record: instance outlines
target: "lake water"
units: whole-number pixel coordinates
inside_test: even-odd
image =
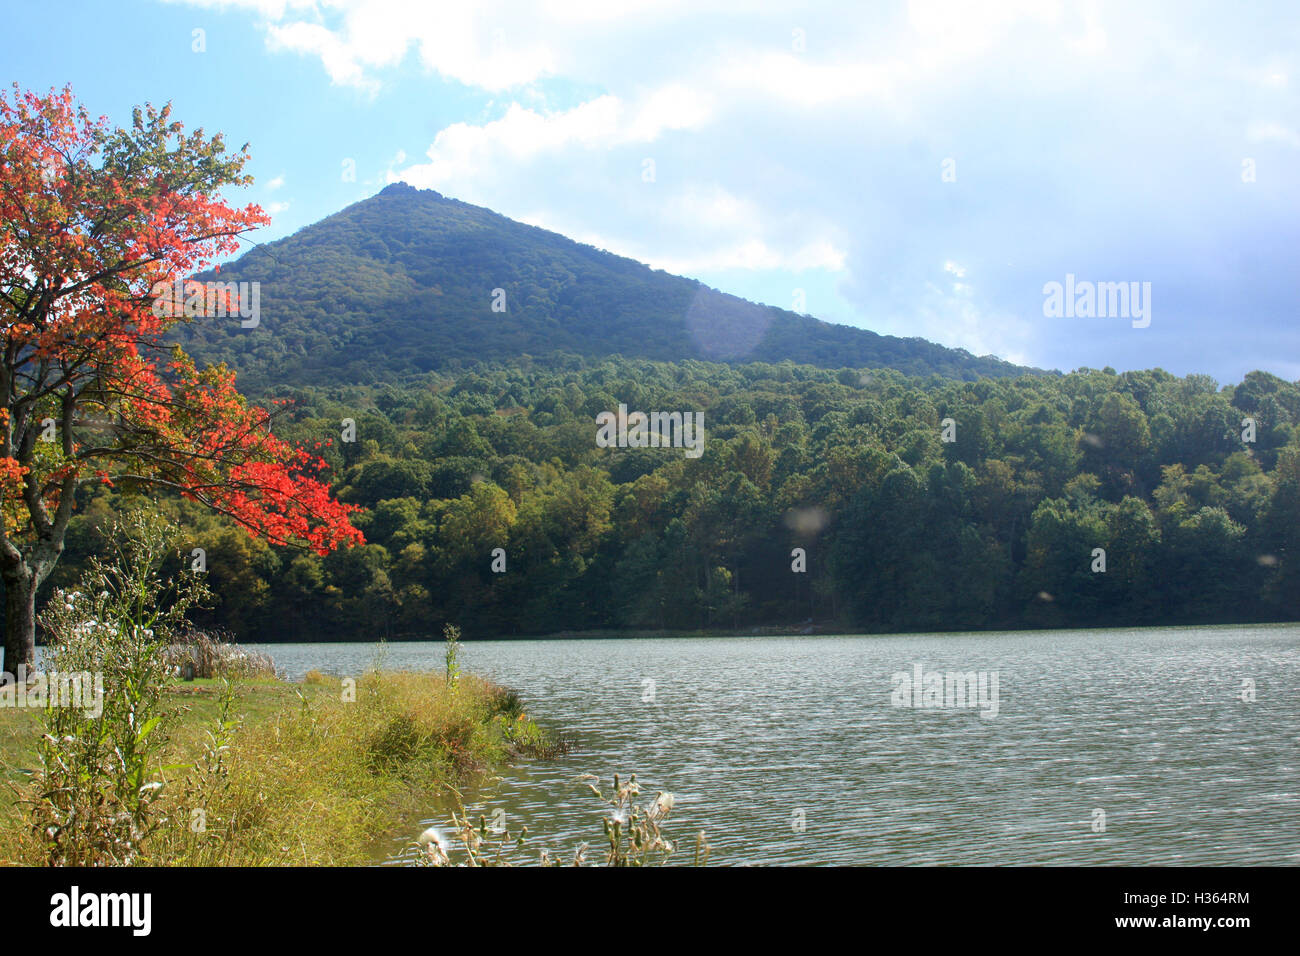
[[[555,761],[525,761],[472,795],[474,816],[503,808],[511,831],[527,823],[532,846],[568,854],[582,841],[600,842],[602,809],[577,776],[635,772],[650,798],[661,788],[677,797],[668,832],[685,852],[699,829],[706,830],[714,864],[1295,864],[1300,861],[1300,693],[1300,626],[1276,626],[879,636],[465,642],[460,666],[519,691],[531,717],[575,740],[575,751]],[[987,672],[987,690],[997,676],[998,713],[989,718],[979,708],[894,706],[896,672],[911,674],[918,663],[927,672]],[[261,645],[293,679],[312,668],[339,675],[358,674],[376,658],[374,644]],[[441,669],[442,642],[387,645],[385,668]],[[431,807],[425,820],[411,820],[411,839],[428,823],[446,824],[445,808]],[[1255,701],[1242,701],[1251,680]]]

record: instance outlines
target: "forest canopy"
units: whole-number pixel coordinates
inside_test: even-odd
[[[737,365],[571,357],[560,363],[487,363],[398,385],[270,388],[264,398],[283,404],[276,434],[320,453],[330,464],[338,499],[366,509],[355,518],[368,543],[322,556],[270,545],[179,500],[162,503],[190,528],[193,547],[203,549],[216,604],[202,620],[247,641],[430,637],[446,620],[460,623],[470,638],[592,629],[830,628],[874,631],[1266,621],[1300,616],[1300,387],[1260,371],[1222,390],[1208,376],[1099,370],[964,382],[887,370],[823,369],[790,363]],[[622,403],[633,409],[703,411],[708,440],[698,460],[672,448],[599,448],[594,417]],[[81,501],[56,578],[73,581],[116,508],[130,505],[116,489],[98,487]],[[795,549],[803,549],[806,571],[796,571]]]

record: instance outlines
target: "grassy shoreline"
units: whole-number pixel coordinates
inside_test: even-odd
[[[155,760],[154,778],[162,784],[158,797],[163,823],[141,841],[138,863],[156,865],[357,865],[372,862],[375,845],[408,831],[441,796],[520,756],[545,754],[557,744],[528,718],[514,693],[468,674],[451,683],[438,674],[371,671],[351,684],[313,673],[301,684],[261,678],[232,683],[210,680],[171,683],[166,692],[165,740]],[[21,801],[32,796],[37,744],[43,731],[38,710],[0,708],[0,865],[38,865],[45,862]]]

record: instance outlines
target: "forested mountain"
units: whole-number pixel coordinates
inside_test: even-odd
[[[221,270],[220,281],[260,282],[260,323],[244,329],[237,320],[197,322],[178,333],[181,342],[199,361],[225,361],[239,370],[241,389],[258,393],[271,385],[397,382],[428,371],[456,368],[475,361],[549,357],[559,353],[666,360],[791,361],[825,367],[889,367],[914,375],[936,374],[958,379],[1019,374],[1029,370],[915,338],[885,336],[742,300],[679,277],[427,190],[397,184],[287,238],[259,246]]]
[[[208,319],[191,324],[185,346],[202,361],[229,360],[239,371],[239,387],[282,410],[276,433],[325,456],[340,500],[357,505],[367,544],[322,556],[273,547],[179,499],[146,504],[175,513],[193,547],[203,547],[216,603],[201,621],[247,641],[428,637],[452,621],[473,637],[594,629],[803,628],[894,630],[1254,621],[1300,618],[1300,387],[1259,371],[1222,390],[1209,377],[1087,369],[1051,376],[912,340],[887,338],[756,305],[431,192],[395,186],[293,236],[250,253],[221,272],[221,280],[261,282],[260,325]],[[619,409],[703,414],[705,445],[697,458],[680,448],[601,447],[596,417]],[[106,516],[131,503],[127,490],[105,486],[83,495],[55,582],[72,582],[87,556],[103,548]],[[504,290],[506,312],[492,312],[494,290]]]
[[[249,641],[435,637],[443,620],[460,623],[470,638],[593,628],[797,627],[811,617],[823,627],[880,630],[1295,620],[1300,613],[1300,387],[1259,371],[1222,390],[1209,377],[1103,370],[965,382],[804,365],[570,359],[562,363],[488,364],[402,386],[280,387],[271,396],[286,410],[277,432],[326,456],[340,497],[368,509],[358,520],[368,544],[322,556],[273,548],[179,500],[149,506],[174,511],[190,531],[184,548],[204,547],[217,603],[206,619]],[[702,411],[707,441],[698,459],[677,448],[598,448],[595,416],[623,403],[633,410]],[[100,487],[82,505],[56,576],[70,583],[87,555],[103,547],[105,518],[126,502],[116,488]],[[806,550],[806,572],[794,571],[796,547]],[[505,551],[505,571],[493,571],[493,550]],[[355,441],[344,441],[347,418],[356,423]]]

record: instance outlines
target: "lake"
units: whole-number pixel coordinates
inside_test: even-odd
[[[577,776],[636,772],[648,798],[665,789],[677,798],[667,830],[686,857],[701,827],[719,864],[1174,864],[1178,865],[1295,864],[1300,860],[1300,788],[1298,781],[1300,626],[1272,625],[925,635],[464,642],[460,667],[518,690],[531,717],[575,740],[574,752],[554,761],[525,761],[470,795],[474,816],[502,808],[511,831],[527,823],[531,846],[569,855],[581,841],[600,842],[602,808]],[[260,644],[294,680],[312,668],[342,676],[359,674],[376,659],[376,644]],[[923,675],[983,673],[984,707],[963,706],[951,683],[924,708],[927,697],[906,687],[920,665]],[[442,669],[443,645],[436,642],[387,644],[383,666],[392,669]],[[431,807],[425,820],[411,820],[411,840],[429,823],[446,824],[445,808]]]

